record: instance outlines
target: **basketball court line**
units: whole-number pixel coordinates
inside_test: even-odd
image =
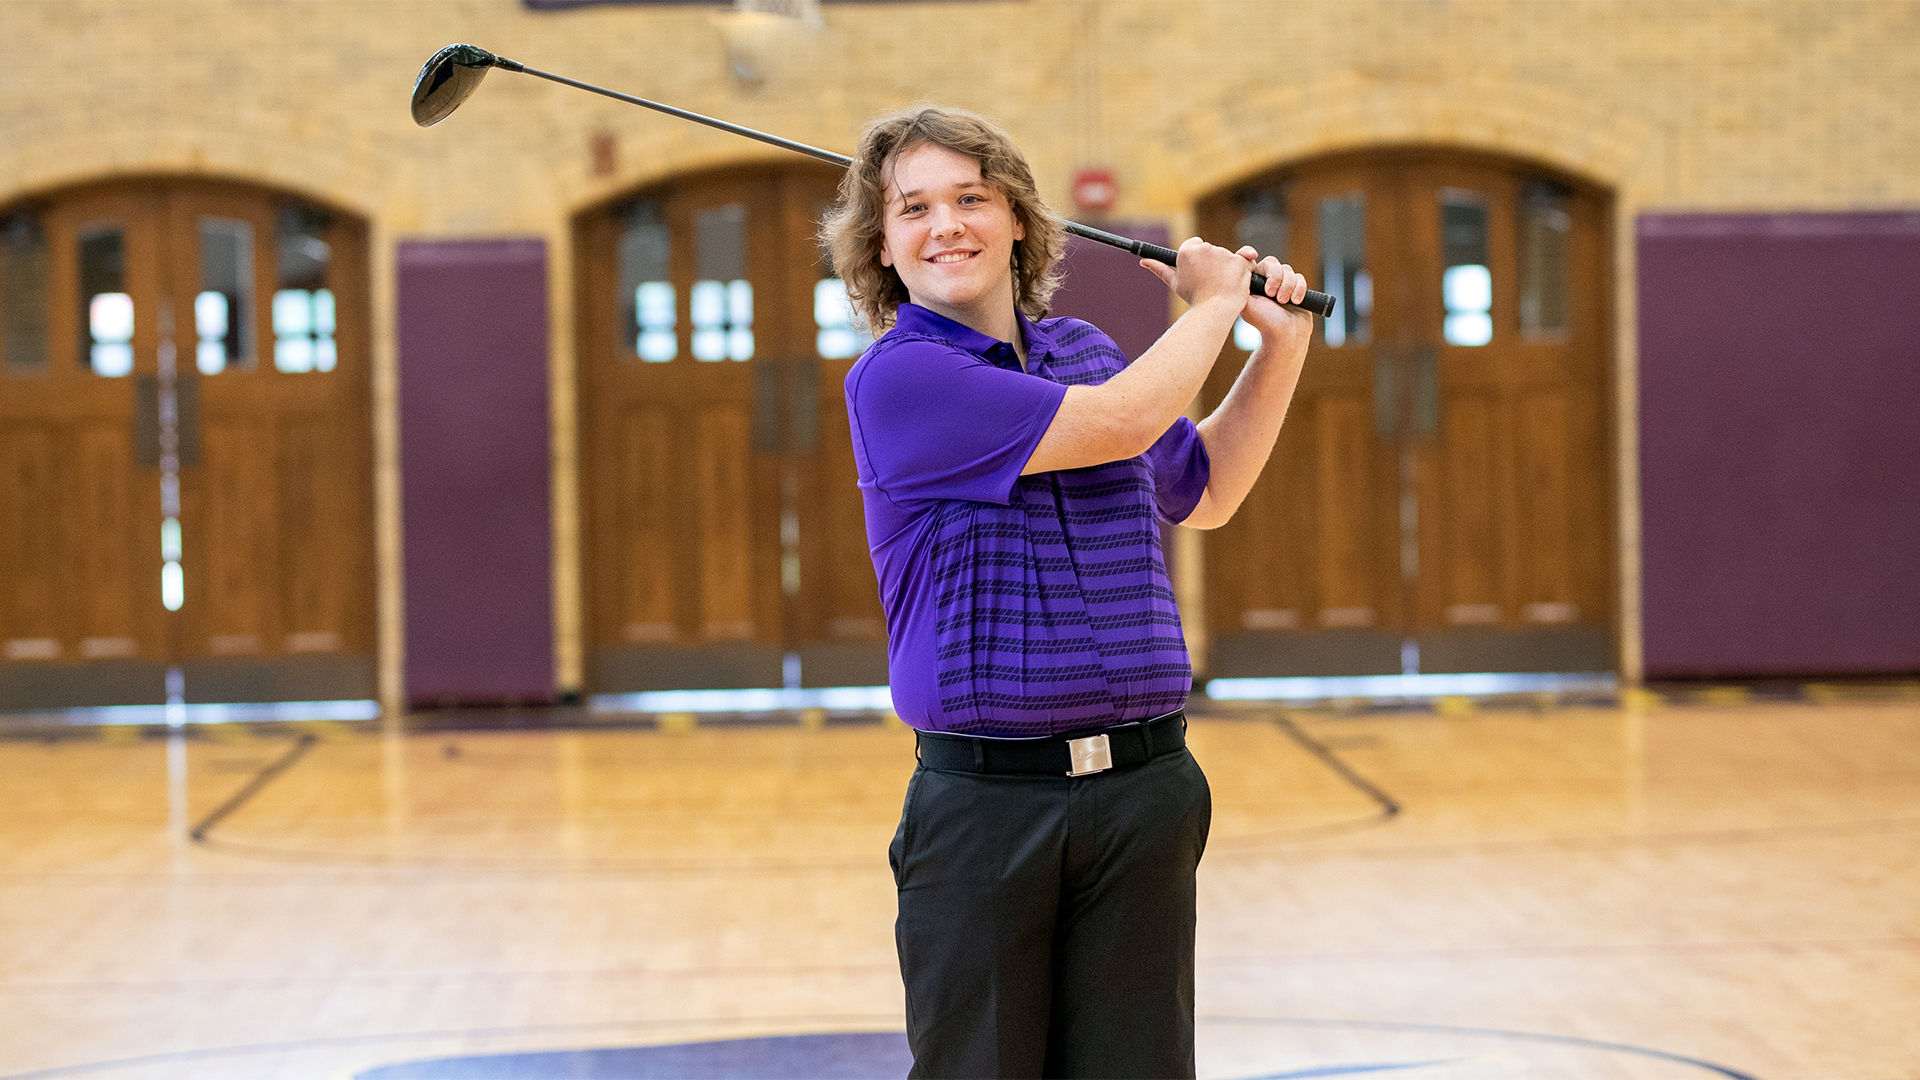
[[[1416,737],[1407,742],[1407,747],[1423,747],[1431,745],[1441,728],[1450,726],[1461,731],[1477,730],[1471,721],[1462,726],[1460,721],[1436,718],[1415,720],[1409,724],[1394,723],[1383,725],[1368,722],[1352,723],[1327,717],[1294,712],[1287,719],[1308,738],[1327,748],[1337,760],[1347,761],[1346,748],[1354,748],[1353,758],[1358,762],[1353,774],[1373,783],[1366,773],[1378,769],[1393,779],[1374,785],[1382,798],[1367,797],[1373,804],[1373,818],[1383,817],[1383,799],[1398,806],[1400,798],[1390,789],[1407,782],[1416,793],[1415,804],[1397,819],[1395,827],[1402,830],[1393,837],[1372,838],[1391,845],[1380,849],[1350,845],[1338,845],[1339,850],[1331,850],[1301,843],[1297,831],[1290,832],[1288,839],[1293,843],[1284,849],[1280,845],[1288,842],[1266,833],[1254,837],[1218,838],[1229,843],[1251,839],[1256,843],[1272,845],[1275,851],[1285,850],[1292,857],[1308,862],[1320,863],[1335,856],[1357,855],[1369,858],[1422,858],[1453,853],[1508,855],[1521,856],[1543,850],[1561,849],[1569,854],[1590,849],[1610,850],[1638,845],[1671,846],[1682,844],[1705,844],[1730,846],[1732,851],[1738,851],[1739,847],[1763,843],[1818,843],[1835,839],[1883,837],[1893,831],[1903,844],[1912,826],[1920,824],[1920,816],[1889,814],[1846,821],[1790,821],[1772,825],[1737,827],[1685,828],[1663,832],[1613,833],[1603,829],[1585,831],[1583,835],[1569,835],[1538,837],[1500,838],[1446,842],[1444,834],[1435,838],[1436,842],[1427,842],[1417,839],[1423,830],[1432,827],[1431,814],[1426,812],[1436,808],[1423,805],[1432,798],[1431,794],[1421,794],[1417,782],[1398,779],[1406,773],[1399,765],[1390,765],[1396,758],[1375,754],[1374,749],[1393,750],[1392,746],[1380,743],[1373,732],[1390,730],[1408,733]],[[1268,952],[1263,959],[1259,954],[1242,956],[1217,955],[1202,960],[1211,967],[1227,969],[1222,972],[1235,987],[1256,985],[1258,980],[1245,973],[1244,965],[1235,961],[1246,961],[1257,965],[1263,962],[1279,964],[1288,961],[1317,973],[1324,963],[1355,959],[1368,960],[1377,959],[1410,962],[1401,976],[1415,983],[1429,978],[1434,964],[1458,960],[1505,959],[1611,957],[1634,955],[1716,956],[1721,954],[1798,953],[1829,953],[1839,957],[1854,954],[1886,953],[1890,962],[1901,956],[1911,956],[1914,949],[1920,947],[1920,940],[1902,932],[1904,928],[1896,922],[1877,927],[1869,921],[1860,925],[1862,936],[1855,938],[1848,937],[1848,927],[1844,925],[1819,928],[1805,927],[1813,931],[1804,942],[1775,935],[1764,941],[1716,941],[1710,939],[1722,936],[1705,926],[1707,941],[1643,942],[1627,941],[1582,945],[1577,937],[1564,944],[1557,944],[1551,940],[1525,945],[1516,941],[1519,948],[1473,948],[1470,941],[1459,942],[1469,948],[1393,950],[1376,955],[1366,949],[1332,950],[1320,953]],[[306,829],[306,801],[330,784],[335,775],[361,767],[362,759],[375,760],[380,754],[374,739],[362,738],[336,740],[320,739],[326,746],[308,744],[305,752],[296,752],[301,744],[297,739],[273,740],[260,739],[244,754],[227,753],[223,759],[217,754],[213,763],[217,766],[224,760],[230,766],[237,766],[244,762],[246,767],[214,768],[202,773],[196,765],[195,777],[208,789],[195,803],[197,807],[205,807],[220,799],[224,814],[221,820],[213,822],[211,814],[201,818],[199,825],[205,837],[217,842],[224,836],[237,834],[240,839],[247,840],[248,822],[255,824],[257,834],[271,843],[274,834],[291,829],[280,839],[292,839]],[[1364,1052],[1371,1043],[1371,1039],[1339,1037],[1327,1042],[1314,1043],[1299,1036],[1288,1036],[1282,1041],[1261,1037],[1253,1040],[1235,1039],[1242,1049],[1284,1045],[1288,1049],[1313,1045],[1346,1047],[1355,1054],[1354,1062],[1375,1065],[1396,1064],[1389,1059],[1397,1056],[1404,1059],[1402,1073],[1454,1075],[1464,1068],[1462,1075],[1484,1075],[1479,1069],[1472,1066],[1423,1065],[1420,1070],[1413,1069],[1415,1057],[1422,1062],[1436,1062],[1454,1052],[1460,1040],[1485,1030],[1487,1039],[1500,1037],[1511,1043],[1515,1038],[1541,1033],[1537,1031],[1506,1031],[1504,1035],[1492,1034],[1505,1029],[1452,1028],[1445,1025],[1427,1025],[1407,1028],[1407,1047],[1395,1047],[1388,1036],[1382,1036],[1382,1048],[1392,1047],[1402,1051],[1397,1055],[1390,1050],[1368,1057]],[[497,767],[506,760],[505,755],[531,755],[528,760],[540,763],[542,768],[549,768],[547,754],[552,753],[545,740],[550,737],[561,737],[561,733],[536,732],[531,740],[511,736],[498,745],[462,742],[463,749],[469,751],[459,760],[489,766],[478,777],[480,783],[491,784]],[[651,1042],[654,1038],[704,1036],[728,1029],[709,1023],[692,1027],[646,1027],[613,1022],[596,1026],[592,1031],[601,1037],[585,1032],[559,1035],[561,1045],[577,1042],[589,1045],[609,1039],[617,1041],[627,1037],[638,1043]],[[620,869],[632,870],[638,865],[647,870],[699,869],[681,861],[653,858],[641,864],[634,860],[590,866],[555,859],[535,860],[515,860],[510,864],[479,865],[477,859],[453,860],[439,864],[457,868],[463,866],[479,871],[506,871],[527,870],[534,866],[563,867],[571,870]],[[625,761],[633,754],[651,755],[667,745],[679,745],[678,755],[702,753],[701,742],[655,743],[655,739],[672,738],[639,733],[623,734],[608,731],[605,737],[625,747],[616,756],[596,759],[602,768]],[[1611,1010],[1583,1013],[1569,1012],[1557,1017],[1536,1017],[1526,1025],[1550,1031],[1555,1028],[1587,1031],[1587,1035],[1600,1034],[1614,1027],[1604,1019],[1613,1015]],[[1633,1022],[1624,1029],[1640,1042],[1660,1041],[1668,1044],[1693,1042],[1694,1024],[1646,1026],[1643,1022]],[[1695,1071],[1715,1063],[1694,1064],[1695,1059],[1668,1051],[1655,1051],[1651,1054],[1637,1054],[1648,1063],[1640,1067],[1660,1070],[1656,1073],[1636,1072],[1632,1075],[1679,1075],[1675,1070]],[[1284,1015],[1285,1003],[1276,1000],[1269,1016],[1208,1017],[1213,1021],[1249,1027],[1257,1023],[1277,1028],[1285,1026],[1299,1027],[1307,1018]],[[1514,775],[1529,785],[1552,777],[1552,770],[1561,759],[1552,756],[1515,763],[1522,772]],[[1256,1076],[1287,1076],[1289,1073],[1270,1071],[1281,1062],[1274,1061],[1266,1071],[1257,1067],[1263,1063],[1257,1053],[1251,1057],[1241,1053],[1235,1060],[1241,1065],[1251,1065],[1256,1067],[1237,1069],[1230,1073],[1216,1069],[1215,1074],[1247,1079]],[[1343,805],[1350,814],[1356,807],[1349,797],[1325,798],[1342,786],[1360,790],[1351,784],[1337,785],[1321,780],[1317,789],[1324,792],[1316,805],[1334,810]],[[389,1041],[378,1044],[383,1049],[397,1049],[402,1046],[413,1051],[454,1050],[478,1051],[488,1044],[402,1044]],[[1534,728],[1527,717],[1500,719],[1483,733],[1490,738],[1498,732],[1522,733],[1543,730]],[[1701,1036],[1721,1041],[1711,1042],[1716,1054],[1722,1058],[1745,1054],[1741,1043],[1728,1044],[1723,1040],[1724,1032],[1702,1031]],[[203,1075],[189,1063],[175,1060],[172,1064],[155,1062],[154,1075],[178,1076]],[[882,744],[891,745],[891,739],[878,739],[877,732],[862,736],[849,732],[848,736],[862,738],[861,761],[880,762],[874,755],[875,747]],[[1820,812],[1812,805],[1801,805],[1799,800],[1787,800],[1766,815],[1772,817],[1803,816],[1808,811]],[[1288,754],[1288,745],[1298,746],[1301,751],[1312,752],[1289,735],[1285,740],[1266,735],[1260,743],[1268,753]],[[226,1032],[238,1030],[214,1025],[196,1033],[184,1031],[177,1033],[185,1037],[216,1044]],[[432,737],[422,745],[417,744],[408,752],[419,760],[432,759],[429,765],[440,760],[439,747]],[[302,1067],[321,1057],[334,1058],[342,1056],[334,1051],[321,1052],[317,1050],[311,1054],[299,1053],[289,1060],[289,1067]],[[264,1069],[269,1063],[264,1059],[233,1058],[236,1064],[223,1067],[222,1075],[248,1075],[246,1061],[255,1059]],[[1859,799],[1832,804],[1828,815],[1849,805],[1862,808],[1888,805],[1882,797],[1877,796],[1862,803]],[[791,753],[791,747],[812,744],[796,740],[795,735],[780,735],[769,745],[781,748],[779,754]],[[529,1037],[508,1044],[509,1048],[538,1045],[553,1046],[555,1039]],[[1310,777],[1319,770],[1295,759],[1298,764],[1287,767],[1297,779]],[[878,864],[878,860],[862,860],[848,859],[840,864],[862,873]],[[204,738],[217,742],[221,741],[218,732],[195,733],[170,741],[184,743]],[[1773,857],[1771,851],[1761,852],[1748,848],[1752,853],[1744,857],[1748,863],[1758,866],[1757,860],[1767,860]],[[379,859],[376,864],[385,870],[405,866],[405,858]],[[1857,790],[1847,778],[1851,773],[1843,769],[1836,775],[1842,792]],[[611,972],[616,979],[636,977],[649,978],[660,973],[635,970],[627,973]],[[464,817],[442,824],[442,828],[464,830],[470,827],[472,821]],[[1526,1053],[1526,1060],[1533,1060],[1533,1054],[1543,1055],[1543,1060],[1561,1061],[1545,1048],[1549,1043],[1539,1042],[1543,1049]],[[1853,739],[1844,729],[1835,731],[1831,724],[1821,724],[1820,729],[1843,741]],[[812,978],[803,970],[787,969],[780,973],[804,983]],[[1229,856],[1229,864],[1244,866],[1249,863],[1233,861],[1236,854],[1217,845],[1212,856]],[[1802,757],[1793,755],[1799,744],[1789,744],[1782,747],[1787,762],[1804,761]],[[1239,714],[1239,721],[1272,721],[1272,717],[1248,712]],[[206,984],[204,980],[188,980],[179,992],[189,994]],[[1569,1047],[1567,1052],[1579,1057],[1588,1051],[1579,1049],[1584,1043],[1561,1042],[1554,1044]],[[1720,1076],[1747,1076],[1732,1066],[1714,1066]],[[715,746],[728,746],[734,743],[735,735],[715,733]],[[723,867],[727,870],[764,868],[767,864],[743,864],[735,862]],[[379,1061],[356,1053],[354,1063],[363,1069]],[[1343,1021],[1355,1031],[1392,1030],[1388,1028],[1359,1027],[1364,1021]],[[500,972],[476,972],[463,973],[460,978],[473,977],[497,978]],[[1431,1032],[1436,1045],[1423,1044],[1423,1037],[1415,1034],[1415,1030]],[[540,977],[557,977],[570,986],[567,972],[548,972]],[[263,1054],[284,1051],[284,1044],[275,1044],[257,1052]],[[1889,1063],[1882,1061],[1882,1068],[1871,1070],[1874,1075],[1893,1073],[1899,1070],[1884,1067]],[[45,992],[23,985],[15,985],[12,989],[31,994]],[[1453,1017],[1437,1017],[1433,1019],[1456,1019],[1470,1021],[1481,1017],[1470,1014]],[[82,990],[80,986],[48,985],[56,991]],[[343,837],[349,845],[357,845],[363,838],[353,834]],[[806,866],[783,858],[789,869],[804,870]],[[1529,969],[1521,968],[1515,974],[1523,982],[1528,981]],[[1911,774],[1907,770],[1891,774],[1898,783]],[[1532,745],[1540,740],[1538,736],[1526,735],[1522,745]],[[1514,823],[1498,822],[1495,832],[1515,824],[1525,827],[1525,822]],[[671,989],[675,984],[670,982],[662,993],[669,1000],[676,992]],[[1511,1075],[1499,1070],[1504,1067],[1488,1064],[1488,1070],[1499,1075]],[[1813,775],[1824,778],[1839,767],[1833,766]],[[135,1043],[123,1049],[137,1051],[152,1048]],[[1352,1011],[1373,1011],[1368,1002],[1358,1001],[1360,1008]],[[1258,868],[1261,851],[1250,852],[1254,860],[1251,866]],[[1622,1042],[1618,1045],[1635,1050],[1653,1049]],[[1558,1075],[1580,1076],[1584,1075],[1576,1068]],[[1318,973],[1304,976],[1310,984],[1322,977]],[[1243,729],[1250,733],[1262,725],[1252,722]],[[1582,819],[1578,816],[1560,819],[1570,825]],[[536,829],[548,818],[536,816],[533,820]],[[1265,1002],[1246,1001],[1257,1009],[1270,1004]],[[1274,735],[1287,734],[1283,725],[1276,725]],[[509,1020],[516,1018],[516,1010],[498,1017]],[[278,729],[272,734],[292,736],[294,732]],[[1332,768],[1318,755],[1313,755],[1322,767]],[[1832,854],[1840,856],[1854,849],[1847,847]],[[897,1017],[883,1018],[883,1022],[898,1024]],[[1780,1064],[1769,1057],[1762,1060],[1774,1063],[1769,1067],[1778,1068]],[[49,1075],[84,1075],[80,1073],[54,1072]],[[490,735],[475,735],[475,740],[496,738]],[[70,1044],[84,1052],[87,1043]],[[1813,971],[1819,971],[1819,962],[1810,960]],[[1313,1075],[1294,1068],[1292,1075]],[[881,971],[879,966],[868,965],[864,970]],[[1364,939],[1355,939],[1351,945],[1365,945]],[[206,1075],[218,1071],[214,1066],[208,1065]],[[598,740],[588,740],[579,745],[596,745]],[[577,971],[575,975],[609,974]],[[1602,1025],[1602,1031],[1594,1032],[1595,1021]],[[1591,1046],[1588,1050],[1599,1054],[1601,1047]],[[123,874],[99,875],[120,878],[130,876]],[[1330,826],[1318,825],[1311,828],[1324,831]],[[777,1030],[795,1030],[783,1023]],[[1230,741],[1240,737],[1230,733],[1225,737]],[[1373,978],[1373,968],[1368,968],[1366,978]],[[1606,1043],[1604,1039],[1599,1040],[1585,1039],[1585,1042]],[[271,776],[265,774],[275,766],[280,766]],[[1307,939],[1298,943],[1310,946],[1313,940]],[[277,783],[289,786],[286,790],[273,786]],[[38,1063],[47,1064],[49,1059],[41,1056]],[[1749,962],[1738,970],[1746,970],[1753,967]],[[163,989],[163,993],[173,996],[173,989]],[[1552,828],[1550,822],[1542,822],[1542,828]],[[122,988],[130,986],[139,993],[139,986],[125,984]],[[512,982],[514,973],[506,972],[507,979]],[[1365,980],[1360,976],[1354,976],[1356,984]],[[1680,730],[1691,729],[1691,723],[1686,723]],[[209,1050],[235,1049],[213,1046]],[[1654,1061],[1666,1061],[1668,1065],[1655,1065]],[[711,868],[714,860],[702,859]],[[1707,759],[1721,765],[1721,758]],[[1758,803],[1762,809],[1775,804]],[[155,986],[168,987],[172,985],[156,982]],[[471,779],[462,779],[459,784],[468,784]],[[1498,719],[1489,715],[1483,718],[1491,721]],[[1409,945],[1419,946],[1420,942],[1408,941]],[[761,756],[772,756],[772,751],[766,751]],[[249,871],[237,870],[244,877]],[[1481,1013],[1488,1019],[1494,1019],[1492,1015]],[[5,876],[12,878],[20,876],[16,873]],[[623,1036],[623,1028],[632,1035]],[[180,1051],[184,1053],[200,1053],[200,1051]],[[232,794],[226,794],[222,789],[232,790]],[[1292,816],[1294,811],[1288,810],[1286,816]],[[1622,993],[1632,994],[1630,987]],[[322,978],[316,984],[330,981]],[[335,977],[330,977],[331,981],[342,981]],[[1527,774],[1539,774],[1530,779]],[[150,880],[157,875],[145,875]],[[1792,929],[1784,924],[1780,929]],[[1320,1075],[1340,1075],[1335,1072]],[[1362,840],[1363,845],[1374,841]],[[1308,1008],[1314,1007],[1309,998]],[[1889,729],[1897,733],[1901,728]],[[564,1015],[554,1019],[567,1019]]]
[[[327,1048],[332,1049],[442,1039],[473,1039],[556,1034],[706,1024],[712,1021],[687,1019],[460,1029],[332,1037],[212,1047],[82,1063],[0,1076],[0,1080],[50,1080],[166,1064],[180,1064]],[[1661,1049],[1580,1036],[1479,1027],[1351,1019],[1200,1014],[1196,1023],[1483,1038],[1513,1043],[1543,1045],[1642,1058],[1689,1067],[1732,1080],[1761,1080],[1756,1075],[1728,1066]],[[1403,1062],[1379,1062],[1290,1067],[1289,1071],[1265,1073],[1233,1080],[1273,1080],[1411,1069],[1468,1062],[1471,1057]],[[734,1023],[779,1023],[786,1027],[809,1018],[827,1027],[893,1022],[891,1018],[818,1016],[810,1018],[795,1017],[731,1018]],[[371,1080],[385,1073],[396,1078],[408,1075],[396,1067],[376,1067],[353,1075]],[[473,1059],[530,1058],[573,1053],[565,1050],[512,1055],[470,1055]],[[664,1048],[740,1042],[747,1040],[703,1040],[695,1043],[651,1044]],[[418,1060],[411,1065],[456,1064],[465,1057]],[[457,1071],[442,1071],[437,1074],[450,1080],[459,1075]],[[792,1039],[791,1035],[762,1038]]]
[[[1221,1015],[1196,1016],[1196,1022],[1354,1029],[1393,1032],[1483,1036],[1508,1040],[1576,1047],[1651,1058],[1699,1068],[1735,1080],[1759,1080],[1755,1076],[1735,1069],[1688,1056],[1662,1050],[1576,1036],[1486,1028],[1406,1022],[1283,1017],[1256,1017]]]
[[[0,1080],[52,1080],[59,1077],[89,1075],[139,1067],[271,1054],[310,1049],[336,1048],[443,1039],[465,1040],[498,1037],[530,1037],[571,1032],[587,1035],[597,1031],[710,1027],[717,1022],[711,1017],[623,1021],[610,1021],[378,1033],[241,1044],[155,1053],[0,1075]],[[898,1017],[865,1015],[841,1016],[818,1014],[809,1016],[728,1017],[724,1023],[747,1025],[804,1025],[824,1027],[893,1025]]]
[[[1775,843],[1920,829],[1920,815],[1838,822],[1801,822],[1755,827],[1542,837],[1506,840],[1390,844],[1329,851],[1301,850],[1297,844],[1389,825],[1401,815],[1401,803],[1304,730],[1283,711],[1263,718],[1352,787],[1376,803],[1380,810],[1361,817],[1267,832],[1213,838],[1208,847],[1209,858],[1251,859],[1271,854],[1313,858],[1393,859],[1624,847],[1657,847],[1733,843]],[[191,829],[190,837],[203,849],[240,858],[282,863],[353,865],[388,868],[400,865],[449,869],[655,874],[753,872],[830,872],[868,867],[882,861],[881,857],[767,859],[763,858],[602,860],[504,858],[492,860],[296,849],[233,841],[213,836],[212,830],[252,801],[274,781],[307,757],[319,739],[307,732],[282,757],[269,764]]]
[[[212,836],[212,829],[243,807],[281,775],[305,758],[319,739],[308,732],[281,758],[266,766],[190,831],[190,838],[204,849],[237,857],[296,863],[332,862],[389,867],[397,864],[438,867],[490,867],[500,864],[467,858],[445,860],[414,856],[401,859],[357,853],[306,851],[230,841]],[[1267,719],[1285,735],[1349,785],[1379,805],[1379,810],[1363,817],[1259,834],[1261,840],[1301,841],[1385,826],[1401,812],[1399,803],[1282,713]],[[846,859],[767,860],[718,862],[699,860],[675,861],[646,860],[596,864],[591,868],[605,872],[665,872],[747,870],[836,870],[870,866],[882,860],[878,857]],[[501,861],[515,869],[584,869],[578,861],[558,861],[543,864],[535,860],[516,859]]]

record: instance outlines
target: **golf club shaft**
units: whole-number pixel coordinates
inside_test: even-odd
[[[853,164],[850,157],[654,101],[626,94],[530,67],[499,57],[495,66],[521,72],[691,121],[776,146],[846,168]]]
[[[776,146],[845,168],[853,164],[850,157],[654,101],[626,94],[528,66],[496,55],[495,65],[506,70],[520,72],[653,110]],[[1177,252],[1172,249],[1068,221],[1064,223],[1067,231],[1083,238],[1125,250],[1139,257],[1151,259],[1169,266],[1177,266]],[[1334,297],[1309,289],[1299,304],[1287,304],[1330,318],[1334,308]],[[1265,295],[1267,280],[1263,275],[1254,272],[1250,286],[1250,294]]]

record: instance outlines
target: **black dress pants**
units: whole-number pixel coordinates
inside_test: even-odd
[[[1137,765],[1083,777],[978,774],[918,769],[913,775],[890,856],[900,896],[896,935],[903,977],[913,1077],[1194,1077],[1194,989],[1195,873],[1209,832],[1211,804],[1205,776],[1183,748]]]

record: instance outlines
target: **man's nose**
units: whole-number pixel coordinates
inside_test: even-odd
[[[930,232],[937,237],[946,237],[954,235],[961,231],[963,225],[958,215],[949,207],[937,204],[933,209],[930,221]]]

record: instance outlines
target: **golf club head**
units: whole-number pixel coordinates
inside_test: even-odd
[[[436,124],[452,113],[479,85],[489,68],[498,64],[499,58],[486,50],[467,44],[451,44],[437,51],[424,65],[416,81],[411,100],[412,117],[422,128]]]

